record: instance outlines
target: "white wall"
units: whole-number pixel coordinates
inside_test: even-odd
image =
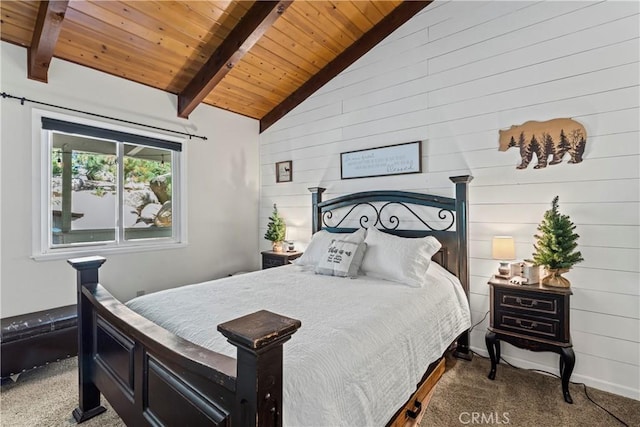
[[[179,249],[111,255],[101,270],[100,280],[119,299],[128,300],[140,290],[153,291],[223,276],[235,271],[259,268],[257,237],[258,227],[256,215],[258,211],[259,180],[258,121],[204,105],[198,106],[188,120],[177,119],[176,96],[57,59],[51,63],[48,85],[26,79],[26,49],[2,42],[1,47],[1,90],[13,95],[147,124],[207,136],[209,141],[186,140],[188,228],[188,247]],[[50,261],[35,261],[31,259],[32,209],[40,209],[31,203],[32,152],[31,133],[32,108],[44,108],[27,103],[23,107],[17,100],[3,99],[1,103],[1,271],[1,316],[6,317],[75,303],[75,272],[64,260]]]
[[[571,330],[577,361],[572,379],[636,399],[640,398],[639,201],[639,2],[464,2],[454,1],[433,3],[395,33],[261,135],[261,172],[260,233],[264,233],[274,201],[288,223],[304,228],[299,240],[308,240],[310,233],[310,197],[307,186],[327,187],[326,199],[354,191],[377,189],[403,189],[453,196],[453,188],[447,177],[469,173],[476,177],[470,186],[470,244],[471,304],[473,321],[478,322],[489,308],[487,280],[498,266],[491,258],[491,236],[508,233],[516,238],[518,259],[531,257],[536,227],[555,195],[559,195],[561,211],[570,215],[580,235],[579,248],[586,259],[565,276],[572,281]],[[569,116],[584,124],[589,135],[583,164],[564,163],[542,169],[515,170],[519,157],[517,149],[498,152],[498,130],[530,120],[544,120]],[[423,141],[423,174],[340,181],[339,152],[417,140]],[[504,344],[504,356],[517,365],[557,371],[558,359],[554,354],[529,352]],[[294,183],[275,183],[273,162],[292,159]],[[487,320],[472,332],[472,348],[486,355],[484,341]]]

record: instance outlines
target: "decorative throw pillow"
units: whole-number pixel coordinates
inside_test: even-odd
[[[312,237],[312,239],[301,257],[293,261],[294,264],[301,266],[315,267],[325,254],[327,249],[333,240],[341,240],[356,243],[362,243],[365,239],[366,229],[362,228],[352,233],[331,233],[325,230],[321,230],[315,233]]]
[[[330,275],[341,277],[356,277],[360,268],[366,250],[366,246],[365,242],[357,243],[341,240],[333,240],[320,260],[315,268],[315,272],[319,274]]]
[[[429,236],[422,238],[405,238],[388,234],[371,227],[368,230],[366,238],[367,250],[361,267],[364,274],[369,276],[406,284],[413,287],[422,287],[425,279],[426,273],[431,261],[431,257],[441,248],[441,244],[436,238]]]

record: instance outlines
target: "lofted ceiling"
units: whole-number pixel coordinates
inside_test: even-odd
[[[431,2],[429,1],[347,1],[316,1],[306,0],[284,1],[122,1],[112,0],[90,1],[15,1],[1,0],[0,4],[1,18],[0,39],[28,48],[28,78],[47,82],[51,57],[59,58],[178,95],[177,116],[187,117],[201,102],[260,120],[260,131],[266,129]]]

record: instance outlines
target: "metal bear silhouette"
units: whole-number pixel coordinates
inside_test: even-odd
[[[586,144],[587,135],[584,126],[573,119],[561,118],[542,122],[534,121],[529,121],[521,125],[515,125],[507,130],[499,130],[499,151],[505,151],[512,147],[520,147],[521,162],[516,169],[526,169],[536,154],[537,162],[533,169],[545,168],[547,164],[554,165],[562,162],[564,156],[568,153],[570,157],[569,163],[578,163],[582,162]],[[550,162],[548,156],[552,156]]]

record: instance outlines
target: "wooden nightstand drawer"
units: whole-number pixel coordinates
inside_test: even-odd
[[[284,265],[284,259],[282,258],[268,257],[263,257],[263,269],[281,266]]]
[[[262,255],[262,268],[264,269],[282,266],[290,264],[294,260],[302,256],[303,252],[281,252],[265,251],[261,253]]]
[[[558,318],[559,312],[559,306],[560,298],[550,295],[546,295],[538,293],[532,294],[531,292],[527,293],[514,291],[510,290],[496,289],[496,300],[498,308],[514,310],[520,311],[521,310],[531,314],[535,313],[546,314],[550,315],[554,318]]]
[[[538,318],[521,314],[517,314],[509,312],[498,312],[496,321],[493,325],[498,329],[510,331],[523,335],[531,336],[553,340],[558,340],[561,338],[560,329],[560,321],[546,318]]]
[[[554,342],[563,346],[571,343],[569,324],[569,297],[571,293],[570,289],[550,289],[537,285],[514,285],[505,280],[499,280],[493,277],[489,283],[490,287],[491,315],[490,327],[497,331],[527,337],[531,340],[536,339]]]

